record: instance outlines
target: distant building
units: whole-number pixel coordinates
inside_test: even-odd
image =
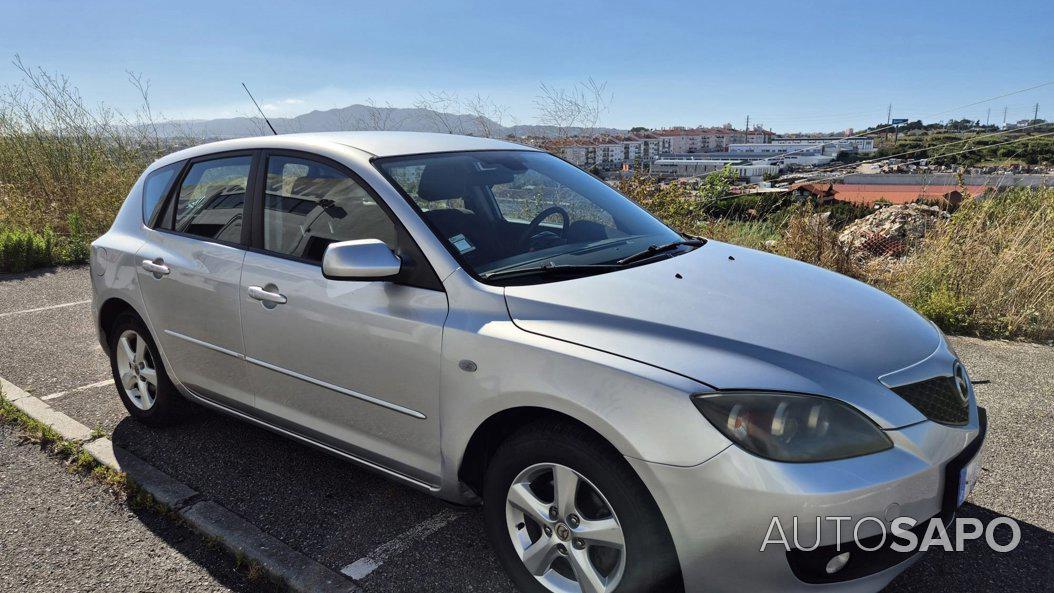
[[[748,163],[737,163],[726,160],[680,158],[676,159],[666,158],[661,158],[652,163],[651,170],[653,175],[666,178],[689,177],[703,176],[714,172],[723,170],[726,166],[731,166],[740,179],[759,180],[766,175],[773,175],[778,173],[778,166]]]
[[[721,128],[674,128],[659,130],[654,133],[663,139],[662,154],[687,154],[727,150],[730,145],[735,143],[766,144],[774,135],[771,131],[757,129],[746,132],[724,127]]]
[[[818,201],[824,203],[832,199],[835,193],[832,182],[806,182],[790,186],[789,191],[790,196],[800,199],[805,199],[810,198]]]
[[[727,153],[704,153],[704,158],[719,158],[735,160],[747,159],[759,164],[769,164],[786,167],[791,166],[807,167],[824,165],[834,160],[838,153],[836,148],[831,155],[825,153],[826,148],[820,145],[806,145],[744,144],[731,144]]]
[[[782,137],[772,139],[772,144],[799,144],[818,145],[826,147],[830,146],[845,152],[852,152],[864,154],[875,152],[874,138],[868,137]]]
[[[735,142],[748,146],[764,145],[773,136],[772,132],[758,128],[747,133],[730,128],[674,128],[627,136],[604,136],[556,139],[539,143],[542,147],[561,156],[579,167],[597,166],[604,169],[619,169],[624,162],[633,165],[651,163],[662,156],[674,154],[699,154],[709,151],[725,150]]]

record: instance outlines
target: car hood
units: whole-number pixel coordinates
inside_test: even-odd
[[[935,327],[907,306],[883,292],[842,275],[787,258],[709,240],[705,246],[676,257],[615,272],[555,283],[506,287],[505,296],[512,320],[523,330],[613,353],[680,374],[718,389],[769,389],[833,395],[873,410],[883,409],[868,399],[897,397],[880,384],[878,377],[910,366],[932,355],[943,342]],[[921,420],[917,414],[884,411],[882,425],[890,426]]]

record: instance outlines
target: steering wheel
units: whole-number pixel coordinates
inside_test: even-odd
[[[538,232],[540,226],[543,221],[554,214],[559,214],[562,219],[562,226],[558,234],[562,238],[566,233],[569,227],[570,219],[568,212],[563,208],[559,206],[552,206],[543,210],[532,219],[520,240],[521,245],[525,246],[529,246],[531,240]]]

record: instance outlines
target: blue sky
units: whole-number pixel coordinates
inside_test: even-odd
[[[405,2],[398,0],[359,2],[197,2],[65,2],[0,0],[0,84],[18,83],[19,73],[6,62],[18,53],[27,63],[67,75],[86,99],[131,111],[138,100],[124,72],[141,72],[150,82],[154,108],[170,117],[225,117],[251,113],[239,83],[244,79],[272,115],[289,115],[369,100],[407,107],[425,91],[485,96],[507,107],[515,123],[537,123],[533,102],[541,82],[564,88],[590,76],[606,83],[614,99],[602,122],[613,127],[742,124],[747,116],[777,130],[838,130],[885,120],[887,103],[894,104],[894,117],[934,119],[965,117],[984,120],[989,105],[997,123],[1006,105],[1011,120],[1030,117],[1033,103],[1040,102],[1040,115],[1054,120],[1054,85],[963,110],[942,113],[954,107],[1054,79],[1054,2],[887,1],[718,3],[666,1],[656,3],[579,0],[572,2]]]

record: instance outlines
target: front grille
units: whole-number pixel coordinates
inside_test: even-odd
[[[937,377],[923,381],[894,388],[892,390],[917,409],[929,419],[939,423],[954,425],[962,425],[967,424],[969,417],[968,403],[960,396],[954,377]]]

